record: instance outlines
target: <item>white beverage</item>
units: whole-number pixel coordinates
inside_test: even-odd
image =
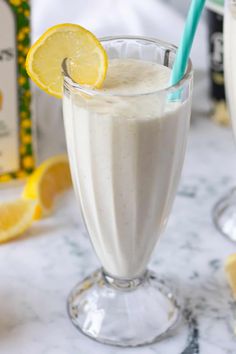
[[[230,113],[231,119],[233,126],[235,136],[236,134],[236,2],[231,0],[226,3],[225,7],[224,30],[224,64],[225,78],[227,99],[229,106]]]
[[[78,194],[84,219],[95,250],[103,266],[107,272],[116,277],[132,278],[141,274],[145,269],[155,245],[162,231],[166,224],[178,184],[183,163],[190,112],[190,103],[166,102],[168,98],[163,90],[163,95],[155,93],[150,93],[169,86],[170,69],[159,64],[133,59],[110,59],[108,74],[101,93],[106,95],[99,95],[91,96],[74,94],[72,106],[69,98],[65,93],[63,106],[68,149],[75,189]]]

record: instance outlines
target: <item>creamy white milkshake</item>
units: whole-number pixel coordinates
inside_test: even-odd
[[[236,137],[236,1],[228,0],[225,6],[224,31],[224,63],[225,79],[227,99],[230,112],[230,115],[234,131]]]
[[[168,96],[156,91],[168,87],[170,68],[155,63],[133,59],[114,59],[109,62],[108,74],[101,92],[89,98],[87,94],[79,95],[75,93],[73,98],[73,106],[70,99],[65,92],[63,104],[66,134],[74,184],[80,200],[83,216],[95,250],[105,270],[114,277],[132,278],[141,274],[145,270],[151,254],[158,239],[166,223],[175,195],[183,163],[190,112],[190,104],[187,98],[185,102],[167,102]]]
[[[187,70],[181,82],[169,87],[170,73],[176,54],[176,48],[160,40],[141,37],[121,36],[103,38],[101,42],[109,58],[108,72],[102,88],[96,89],[79,85],[72,80],[74,65],[70,59],[64,60],[62,66],[64,77],[63,108],[67,143],[73,182],[92,244],[103,267],[89,275],[72,289],[68,299],[68,310],[73,323],[85,334],[103,343],[133,347],[154,342],[162,338],[179,322],[180,314],[178,300],[153,271],[146,269],[151,254],[167,222],[175,195],[182,167],[189,124],[192,89],[192,66],[189,60]]]

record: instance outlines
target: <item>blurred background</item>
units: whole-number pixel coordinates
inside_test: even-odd
[[[32,41],[34,41],[49,27],[57,23],[70,22],[77,23],[89,29],[99,37],[104,36],[125,34],[134,35],[142,35],[159,38],[172,43],[178,45],[186,16],[186,13],[191,1],[187,0],[176,1],[172,0],[102,0],[98,1],[94,0],[49,0],[32,0]],[[41,116],[37,120],[37,135],[44,135],[50,145],[44,144],[40,146],[40,158],[43,159],[52,154],[60,152],[65,149],[62,124],[61,107],[61,103],[57,100],[52,98],[35,88],[36,92],[35,98],[37,115]],[[209,61],[208,46],[206,12],[198,29],[191,56],[195,70],[195,95],[201,96],[202,108],[209,111],[209,103],[206,99],[208,82],[200,80],[204,71],[204,77],[209,65]],[[56,140],[54,134],[55,124],[59,127]],[[193,109],[197,108],[193,103]],[[199,110],[199,102],[197,105]]]
[[[48,28],[54,24],[64,22],[73,22],[78,23],[88,28],[98,36],[103,36],[125,34],[155,36],[173,43],[178,44],[187,10],[191,1],[187,0],[176,1],[172,0],[130,0],[126,1],[120,0],[102,0],[98,1],[94,0],[65,0],[32,0],[32,13],[33,41]],[[192,55],[196,67],[205,68],[207,63],[206,50],[207,46],[206,35],[206,24],[203,20],[198,31]]]
[[[224,95],[223,51],[223,0],[208,0],[196,35],[191,54],[194,70],[194,89],[189,147],[182,181],[179,189],[177,201],[169,228],[169,237],[163,244],[160,257],[154,265],[164,274],[170,269],[170,280],[175,280],[189,307],[198,318],[190,317],[191,323],[200,327],[190,329],[194,333],[199,333],[201,341],[200,353],[236,353],[235,342],[231,343],[232,333],[228,331],[232,300],[228,294],[223,272],[224,259],[235,250],[235,245],[229,244],[217,232],[212,222],[211,210],[222,193],[235,184],[235,149],[229,129],[222,127],[229,124]],[[34,114],[31,116],[31,96],[29,80],[25,70],[25,59],[31,42],[35,42],[48,28],[59,23],[72,22],[85,27],[98,37],[114,35],[135,35],[156,37],[178,46],[191,0],[0,0],[0,26],[3,30],[0,36],[0,49],[16,48],[16,55],[5,61],[0,56],[0,187],[12,186],[11,181],[19,178],[20,182],[35,169],[35,149],[37,164],[49,157],[66,151],[62,113],[62,102],[40,90],[32,83],[32,91]],[[94,267],[94,263],[88,264],[87,234],[80,223],[74,202],[69,196],[68,200],[62,199],[62,207],[55,211],[54,217],[45,218],[35,224],[23,238],[23,242],[3,244],[0,260],[1,295],[0,310],[1,315],[0,328],[2,336],[0,353],[19,353],[19,347],[26,346],[24,353],[35,351],[42,346],[42,353],[49,353],[46,346],[58,349],[61,344],[62,353],[72,352],[77,345],[70,328],[64,328],[64,296],[78,278]],[[7,188],[0,191],[1,201],[13,199],[22,194],[22,184],[17,188]],[[15,131],[9,123],[10,114],[5,114],[7,105],[12,108],[14,90],[15,96]],[[10,154],[17,160],[17,168],[3,171]],[[11,11],[12,21],[6,21],[2,9],[6,4]],[[18,16],[20,24],[15,32],[14,20]],[[4,82],[4,75],[7,82],[12,75],[12,88]],[[195,337],[189,343],[197,350]],[[84,345],[79,336],[78,348]],[[4,142],[5,125],[8,130]],[[12,41],[6,41],[12,32]],[[13,152],[13,139],[17,150]],[[36,139],[31,135],[34,130]],[[29,18],[31,23],[31,31],[29,27]],[[8,348],[12,345],[14,351]]]

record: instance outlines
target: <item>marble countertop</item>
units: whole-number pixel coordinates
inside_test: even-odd
[[[173,339],[138,349],[121,349],[96,343],[79,333],[72,325],[67,315],[66,304],[67,295],[74,285],[97,267],[98,263],[80,219],[74,196],[72,191],[65,195],[52,216],[38,222],[20,239],[0,246],[0,354],[100,354],[155,354],[232,354],[236,352],[236,337],[233,332],[232,300],[223,269],[224,260],[230,254],[236,251],[236,245],[221,236],[213,225],[211,214],[214,203],[236,183],[236,149],[230,129],[217,126],[207,118],[201,104],[195,104],[184,169],[178,193],[167,229],[153,255],[150,267],[173,284],[179,296],[183,301],[186,321]],[[8,199],[16,195],[16,188],[0,191],[1,196]]]

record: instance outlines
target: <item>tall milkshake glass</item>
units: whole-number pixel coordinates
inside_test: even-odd
[[[230,114],[234,134],[236,137],[236,0],[225,0],[224,23],[224,62],[225,82],[227,102]],[[236,188],[233,188],[218,202],[214,208],[213,213],[214,222],[221,233],[236,243]]]
[[[68,299],[68,310],[73,323],[85,334],[101,342],[121,346],[136,346],[151,343],[160,339],[175,326],[179,318],[179,305],[175,297],[154,272],[147,270],[147,264],[154,248],[166,225],[180,178],[184,157],[190,117],[192,86],[192,69],[190,61],[183,80],[174,86],[150,91],[145,90],[137,92],[131,89],[125,93],[116,93],[109,91],[91,89],[79,85],[70,78],[70,60],[66,59],[63,64],[64,81],[63,110],[68,151],[74,187],[92,244],[102,266],[77,285],[71,292]],[[171,69],[177,52],[175,47],[159,40],[140,37],[111,37],[100,40],[110,59],[128,59],[135,66],[140,59],[144,68],[154,62]]]

